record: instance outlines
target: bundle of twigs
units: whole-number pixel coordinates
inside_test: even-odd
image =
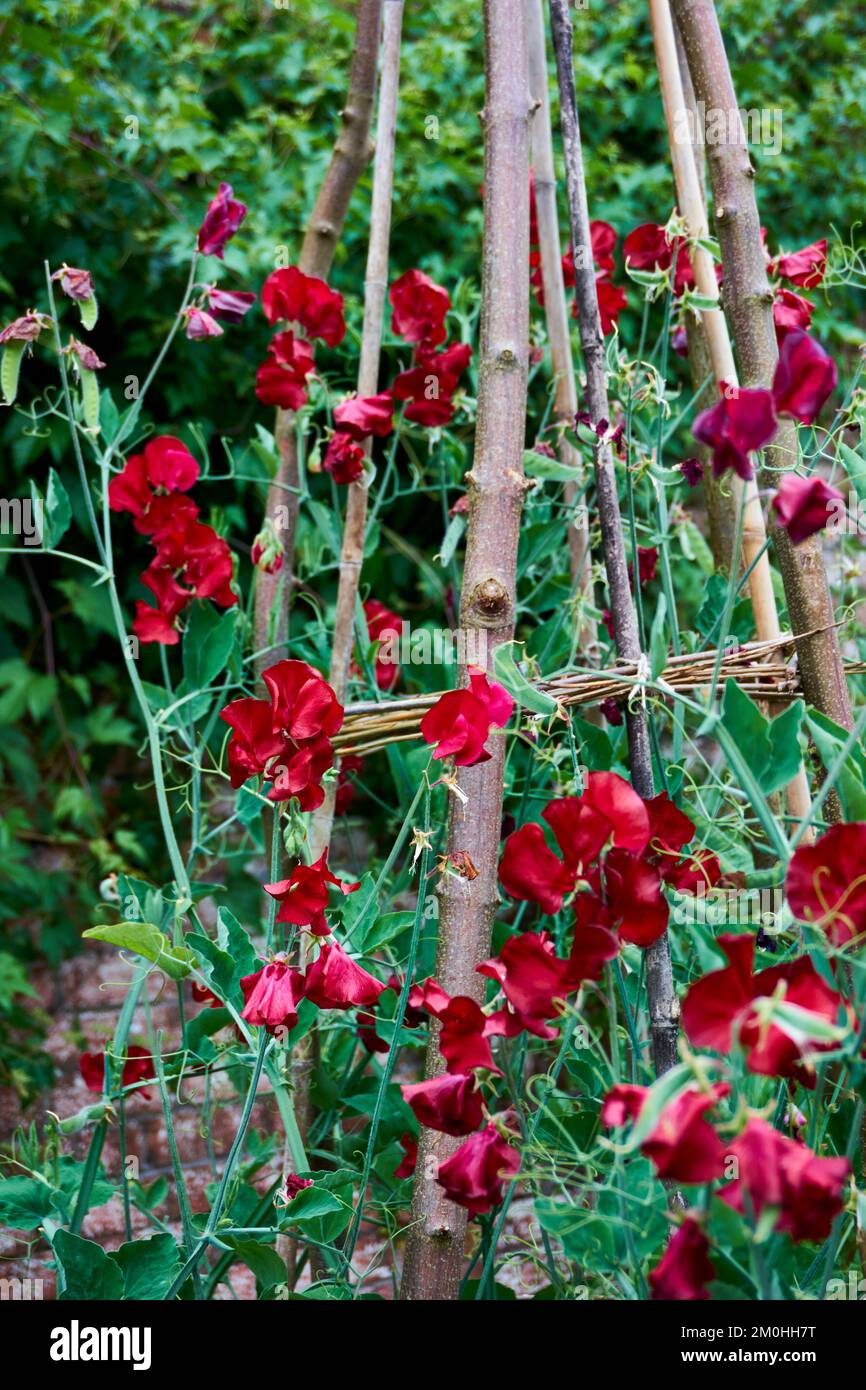
[[[420,739],[420,721],[444,692],[434,692],[379,701],[367,700],[348,703],[343,728],[332,740],[341,756],[371,754],[390,744]],[[718,689],[732,677],[744,692],[756,698],[783,701],[792,700],[802,695],[800,676],[786,654],[793,652],[795,638],[785,633],[777,639],[744,643],[722,656],[718,670]],[[552,697],[562,706],[596,705],[607,699],[627,700],[641,680],[637,662],[624,661],[602,672],[566,671],[534,683],[534,688]],[[715,648],[671,657],[659,679],[669,688],[683,693],[711,686],[719,654]],[[863,663],[848,663],[847,675],[866,669]]]

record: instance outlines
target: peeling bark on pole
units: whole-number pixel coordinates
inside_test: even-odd
[[[577,408],[577,395],[569,326],[569,314],[562,267],[562,252],[559,231],[548,84],[543,0],[527,0],[527,35],[530,93],[536,108],[531,127],[531,149],[545,313],[555,385],[554,418],[572,428]],[[583,595],[592,603],[591,557],[586,503],[581,497],[584,472],[581,456],[563,435],[558,446],[560,462],[575,470],[575,481],[565,484],[564,493],[569,512],[568,539],[570,569],[575,595]],[[586,613],[581,620],[580,644],[584,658],[594,656],[596,633],[595,620]]]
[[[607,390],[604,346],[592,257],[587,196],[573,74],[572,27],[567,0],[550,0],[551,20],[559,83],[560,107],[572,241],[574,250],[575,286],[586,377],[588,409],[593,421],[610,418]],[[631,594],[611,445],[598,441],[594,458],[596,493],[617,654],[626,659],[639,660],[641,652],[637,621]],[[646,951],[647,990],[654,1065],[659,1075],[677,1062],[677,1023],[679,1010],[673,980],[667,932]],[[627,715],[630,766],[633,786],[642,797],[651,798],[654,792],[648,723],[645,710],[639,706]]]
[[[355,44],[346,103],[341,115],[341,127],[328,167],[305,232],[298,265],[306,275],[327,279],[354,187],[372,155],[370,128],[375,97],[377,64],[383,0],[358,0]],[[254,624],[254,650],[260,651],[272,644],[284,645],[288,637],[288,617],[292,580],[295,536],[299,499],[298,494],[287,489],[299,487],[299,477],[294,413],[282,410],[276,412],[275,435],[279,456],[278,469],[269,487],[265,514],[273,523],[281,507],[286,509],[286,524],[277,530],[284,549],[283,564],[278,574],[257,573]],[[258,660],[259,671],[286,654],[278,650]]]
[[[528,271],[529,238],[528,179],[530,102],[523,0],[484,0],[486,74],[483,266],[476,439],[472,471],[467,474],[470,507],[461,598],[460,624],[486,637],[486,665],[490,670],[496,646],[512,637],[516,602],[516,559],[525,482],[522,469],[527,383],[529,300]],[[475,968],[489,953],[492,922],[497,900],[497,867],[500,841],[505,737],[493,734],[490,761],[458,771],[460,786],[469,799],[465,805],[451,798],[446,851],[468,853],[478,872],[473,881],[444,874],[439,885],[439,939],[435,977],[447,992],[483,999],[484,981]],[[453,1300],[459,1293],[467,1212],[446,1198],[434,1181],[438,1167],[461,1142],[425,1127],[420,1136],[412,1212],[401,1287],[402,1300]],[[438,1046],[438,1024],[432,1021],[425,1068],[428,1078],[444,1070]],[[460,684],[466,683],[466,670],[461,668]]]
[[[725,137],[707,145],[707,157],[724,272],[724,301],[740,363],[744,386],[770,388],[778,355],[772,308],[772,294],[767,277],[754,184],[755,175],[743,130],[724,44],[712,0],[673,0],[673,9],[682,37],[696,94],[706,107],[725,113]],[[794,634],[814,632],[796,643],[805,696],[812,705],[844,727],[852,728],[851,706],[836,630],[832,627],[834,612],[819,538],[815,536],[795,547],[782,527],[774,526],[771,533],[782,577]],[[796,425],[782,420],[775,441],[764,451],[769,470],[795,466],[798,455]],[[828,798],[827,814],[839,811],[835,798]],[[738,138],[727,140],[733,124]]]
[[[673,170],[678,208],[691,237],[705,241],[709,233],[702,187],[692,141],[684,118],[690,113],[681,77],[674,24],[668,0],[648,0]],[[742,556],[745,566],[752,566],[748,582],[758,640],[775,640],[781,632],[772,580],[763,514],[756,482],[734,478],[732,489],[736,513],[745,493]],[[718,307],[700,310],[700,319],[715,381],[736,385],[738,379],[725,315],[720,306],[714,264],[709,252],[696,243],[690,251],[698,293],[716,301]],[[808,780],[802,766],[787,789],[788,814],[800,820],[809,815],[811,796]]]

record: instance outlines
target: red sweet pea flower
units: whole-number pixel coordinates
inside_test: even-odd
[[[612,930],[610,913],[591,894],[582,894],[576,898],[574,907],[575,923],[572,944],[567,965],[567,982],[570,988],[575,987],[587,980],[597,980],[601,976],[605,964],[618,955],[620,944],[618,938]]]
[[[272,1033],[279,1026],[291,1029],[297,1025],[297,1007],[304,994],[304,977],[301,972],[292,969],[285,953],[281,953],[259,970],[241,979],[241,985],[246,1003],[240,1017],[255,1026],[262,1026]]]
[[[346,754],[340,760],[335,805],[335,815],[340,816],[347,814],[354,800],[356,788],[354,779],[350,775],[361,771],[363,767],[363,759],[356,755]]]
[[[134,518],[145,519],[154,500],[154,490],[165,493],[186,492],[197,482],[200,467],[185,445],[178,439],[168,434],[154,438],[146,444],[143,454],[130,456],[123,470],[112,479],[109,485],[109,503],[111,510],[131,513]]]
[[[657,867],[627,850],[614,848],[606,854],[603,867],[604,901],[622,939],[638,946],[647,947],[665,933],[669,918],[669,907],[661,892],[661,877]]]
[[[273,710],[269,702],[259,699],[243,698],[232,702],[220,711],[220,717],[233,731],[228,747],[228,764],[232,787],[241,787],[250,777],[263,774],[272,758],[285,754],[290,744],[279,727],[275,726]]]
[[[316,961],[308,967],[306,974],[305,995],[320,1008],[348,1009],[356,1006],[374,1004],[387,986],[375,978],[352,960],[337,943],[322,944]]]
[[[671,1240],[660,1263],[648,1274],[653,1300],[686,1301],[707,1300],[710,1296],[706,1287],[715,1277],[715,1270],[708,1257],[709,1244],[705,1235],[695,1219],[687,1215]]]
[[[390,389],[395,399],[410,402],[405,411],[405,418],[424,427],[439,427],[449,423],[454,411],[452,397],[457,385],[457,378],[446,371],[431,365],[416,366],[399,374],[394,380]]]
[[[235,324],[240,322],[256,301],[256,293],[221,289],[215,284],[210,284],[203,288],[210,312],[215,319]]]
[[[714,475],[719,478],[730,468],[734,469],[743,480],[750,480],[755,472],[748,454],[761,448],[773,438],[777,428],[773,393],[762,388],[752,389],[730,387],[724,381],[721,385],[722,396],[717,405],[699,414],[692,427],[693,436],[713,449],[712,463]]]
[[[349,398],[334,408],[334,423],[337,430],[345,432],[353,439],[360,442],[371,436],[384,437],[393,431],[393,399],[390,392],[386,391],[374,396]]]
[[[584,878],[607,844],[641,856],[649,842],[650,822],[646,804],[624,779],[613,773],[593,772],[588,775],[585,789],[580,797],[559,798],[548,804],[542,815],[552,830],[563,857],[562,861],[547,848],[540,825],[526,825],[507,838],[499,872],[500,882],[510,895],[521,900],[536,901],[548,915],[559,911],[567,894],[575,889],[578,879]]]
[[[796,1078],[809,1087],[814,1086],[813,1065],[808,1072],[804,1067],[803,1052],[822,1052],[835,1045],[831,1042],[820,1044],[803,1035],[798,1036],[794,1027],[756,1008],[756,999],[778,997],[825,1022],[836,1024],[842,1000],[817,973],[808,956],[754,973],[755,937],[747,935],[724,934],[717,939],[730,964],[699,979],[689,988],[682,1007],[683,1028],[693,1045],[728,1053],[736,1040],[747,1050],[748,1069],[758,1074]]]
[[[458,381],[463,372],[468,369],[472,359],[472,348],[468,343],[456,342],[440,351],[435,351],[427,344],[418,344],[415,354],[415,365],[431,369],[438,375],[445,375]]]
[[[660,870],[662,879],[677,892],[697,894],[701,888],[705,891],[714,886],[722,876],[722,870],[717,855],[706,849],[701,849],[694,854],[674,863],[662,864]]]
[[[256,395],[264,404],[277,405],[284,409],[297,410],[304,404],[307,398],[305,384],[307,378],[315,366],[313,350],[308,342],[296,336],[290,329],[275,335],[268,349],[269,356],[257,370],[256,385]]]
[[[436,1182],[443,1188],[448,1198],[474,1214],[484,1214],[503,1200],[503,1181],[515,1177],[520,1167],[520,1157],[499,1133],[495,1125],[491,1123],[465,1141],[450,1158],[439,1166]]]
[[[179,632],[176,621],[179,614],[193,598],[193,594],[179,585],[171,571],[153,563],[141,576],[141,581],[154,595],[157,601],[155,608],[141,601],[136,604],[136,613],[132,626],[133,633],[143,642],[158,642],[165,645],[176,645],[179,640]]]
[[[226,244],[239,228],[247,213],[246,206],[233,198],[231,186],[227,183],[221,183],[217,195],[209,204],[198,234],[198,250],[205,255],[214,255],[222,260]]]
[[[780,349],[773,382],[773,398],[777,414],[790,416],[804,424],[813,424],[822,407],[837,385],[838,375],[835,363],[817,341],[804,332],[795,330],[786,335]]]
[[[449,1073],[457,1073],[479,1068],[499,1072],[493,1061],[491,1046],[489,1040],[491,1034],[490,1021],[475,1001],[468,996],[457,995],[449,999],[437,1014],[441,1025],[439,1040],[439,1048]]]
[[[262,307],[266,317],[271,324],[283,321],[299,324],[308,338],[319,338],[332,347],[339,345],[346,332],[343,308],[343,296],[330,288],[323,280],[305,275],[296,265],[276,270],[267,277],[262,289]]]
[[[121,1084],[124,1088],[155,1077],[152,1055],[143,1046],[132,1045],[127,1048],[126,1060],[123,1065],[121,1076]],[[105,1054],[84,1052],[79,1057],[79,1070],[88,1090],[101,1094],[104,1088],[105,1066]],[[151,1100],[151,1093],[144,1089],[137,1091],[145,1102]]]
[[[286,660],[277,663],[263,672],[263,680],[271,697],[275,721],[293,739],[299,741],[336,733],[342,725],[344,712],[332,688],[316,669],[305,662],[297,660]]]
[[[387,642],[392,651],[395,643],[399,644],[402,627],[402,620],[378,600],[370,598],[363,606],[368,632],[371,642]],[[400,665],[387,653],[382,657],[378,647],[374,663],[374,672],[377,688],[384,690],[391,690],[400,678]]]
[[[792,911],[799,920],[811,922],[825,930],[835,946],[841,947],[853,942],[859,946],[866,931],[866,822],[833,825],[812,845],[798,847],[789,864],[786,879],[786,895]]]
[[[237,596],[230,587],[234,569],[232,554],[226,542],[209,526],[200,523],[182,511],[173,521],[153,534],[153,541],[157,554],[157,563],[171,569],[181,571],[183,579],[193,590],[196,598],[209,598],[224,607],[230,607],[237,603]]]
[[[681,324],[677,324],[673,329],[671,333],[670,346],[674,353],[683,358],[688,357],[688,337],[686,328]]]
[[[450,298],[447,291],[418,269],[413,269],[398,278],[392,285],[389,292],[389,301],[392,307],[392,328],[395,334],[402,337],[408,342],[433,347],[444,342],[446,337],[445,318],[451,306]]]
[[[794,1241],[822,1241],[829,1236],[835,1218],[844,1207],[841,1190],[850,1171],[850,1160],[845,1157],[819,1158],[805,1145],[785,1137],[760,1117],[752,1117],[739,1138],[729,1144],[729,1151],[739,1162],[739,1178],[722,1189],[718,1195],[723,1202],[742,1214],[745,1210],[744,1193],[748,1195],[754,1218],[759,1220],[765,1208],[778,1208],[776,1229],[789,1233]]]
[[[186,321],[185,334],[189,340],[196,340],[224,335],[224,331],[214,316],[198,306],[193,305],[187,307],[182,316]]]
[[[831,504],[838,503],[844,510],[845,500],[843,493],[816,475],[806,478],[791,473],[783,476],[777,492],[771,500],[771,506],[775,509],[779,525],[786,529],[793,544],[798,545],[826,526],[833,508]]]
[[[399,1143],[404,1152],[404,1156],[399,1165],[394,1171],[393,1176],[397,1179],[412,1177],[416,1170],[418,1144],[416,1138],[410,1133],[405,1133],[399,1139]]]
[[[293,869],[288,879],[264,885],[265,891],[278,901],[281,905],[275,921],[309,927],[313,935],[326,936],[330,930],[323,911],[329,903],[328,884],[337,886],[345,896],[360,888],[360,882],[348,883],[333,875],[327,865],[327,847],[318,860],[310,866],[298,865]]]
[[[641,1152],[652,1160],[661,1179],[690,1184],[708,1182],[723,1176],[725,1155],[728,1151],[704,1115],[731,1091],[728,1083],[716,1083],[704,1092],[690,1085],[663,1108],[654,1129],[641,1145]],[[639,1117],[649,1092],[643,1088],[620,1084],[608,1093],[602,1108],[601,1123],[611,1127],[618,1127]]]
[[[558,1016],[561,1011],[560,1004],[572,987],[567,983],[570,975],[569,962],[557,957],[552,941],[544,934],[525,933],[508,939],[498,955],[483,962],[476,968],[479,973],[498,982],[522,1027],[540,1037],[547,1039],[557,1036],[555,1030],[547,1026],[543,1020]]]
[[[615,230],[609,223],[593,219],[590,223],[590,234],[592,255],[594,263],[598,270],[607,273],[612,273],[614,269],[614,259],[613,254],[617,240],[617,234]]]
[[[338,485],[346,485],[356,482],[364,473],[365,451],[348,433],[337,431],[331,437],[322,462],[322,469],[331,474]]]
[[[291,1172],[285,1178],[283,1185],[278,1194],[278,1198],[283,1205],[287,1205],[299,1192],[314,1185],[314,1180],[310,1178],[303,1178]]]
[[[450,1001],[450,997],[431,977],[426,980],[413,985],[408,996],[408,1006],[417,1011],[425,1011],[440,1019]]]
[[[663,792],[645,802],[650,824],[649,848],[652,852],[662,855],[676,855],[695,835],[695,825],[671,800],[667,792]]]
[[[60,269],[52,274],[51,278],[52,282],[60,281],[61,290],[70,298],[79,302],[85,302],[92,298],[94,293],[94,287],[91,273],[87,270],[68,266],[64,263]]]
[[[514,700],[500,684],[490,681],[481,669],[469,667],[469,688],[446,692],[424,716],[420,732],[427,743],[437,745],[432,756],[435,760],[453,756],[456,766],[471,766],[488,759],[491,755],[484,749],[492,726],[502,728],[507,724],[514,707]]]
[[[608,336],[617,326],[619,315],[623,309],[627,307],[627,295],[624,289],[615,285],[602,275],[596,275],[596,293],[601,322],[601,328],[603,336]],[[576,300],[572,310],[572,316],[577,317]]]
[[[619,1128],[636,1120],[641,1112],[649,1092],[647,1087],[626,1083],[621,1083],[614,1086],[604,1097],[600,1114],[600,1122],[604,1127]]]
[[[301,812],[315,810],[323,803],[325,794],[321,784],[324,775],[334,763],[333,747],[327,737],[323,736],[300,745],[287,741],[287,751],[270,765],[265,775],[274,782],[267,799],[278,802],[297,798]]]
[[[269,357],[256,369],[255,396],[263,404],[289,411],[299,411],[307,400],[307,392],[304,384],[274,358]]]
[[[678,466],[688,487],[695,487],[703,481],[703,466],[698,458],[693,457],[683,460]]]
[[[12,321],[0,331],[0,346],[12,341],[19,341],[31,343],[39,338],[41,332],[52,325],[52,319],[47,315],[31,310]]]
[[[773,304],[773,314],[777,340],[780,346],[788,333],[795,330],[807,331],[810,326],[814,305],[808,300],[792,291],[779,287],[776,291]]]
[[[403,1098],[408,1103],[419,1122],[426,1127],[457,1137],[469,1135],[482,1124],[484,1118],[480,1094],[471,1073],[445,1074],[417,1084],[400,1086]]]
[[[652,581],[655,577],[659,553],[657,547],[647,547],[637,546],[638,558],[638,578],[641,589],[648,583]],[[628,566],[629,581],[633,590],[634,584],[634,571],[631,561]]]
[[[623,258],[632,269],[650,271],[654,270],[665,271],[671,266],[675,247],[677,256],[674,286],[674,295],[680,295],[685,288],[694,286],[694,275],[687,246],[682,239],[676,238],[670,243],[667,238],[664,227],[648,223],[636,227],[626,238],[623,245]]]
[[[779,256],[769,264],[768,270],[786,279],[791,283],[806,288],[814,288],[821,284],[826,272],[827,256],[827,239],[822,239],[796,252]]]

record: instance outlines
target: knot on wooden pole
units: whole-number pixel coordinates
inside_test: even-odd
[[[501,582],[493,577],[489,577],[476,585],[469,596],[469,609],[483,626],[497,626],[505,623],[509,615],[511,606],[508,591]]]

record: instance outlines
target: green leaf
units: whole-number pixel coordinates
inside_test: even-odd
[[[378,896],[376,892],[376,881],[373,875],[368,872],[362,877],[360,888],[346,897],[342,907],[341,921],[347,942],[351,941],[352,950],[362,950],[366,934],[369,929],[368,925],[375,916],[378,909]]]
[[[286,1264],[273,1247],[251,1239],[246,1240],[230,1237],[224,1242],[231,1246],[240,1261],[248,1267],[255,1275],[258,1292],[260,1296],[276,1286],[286,1282]]]
[[[30,484],[31,498],[36,513],[40,518],[41,546],[47,549],[55,548],[70,526],[72,518],[71,504],[65,488],[53,466],[49,471],[46,494],[44,499],[32,480]]]
[[[174,1237],[168,1233],[158,1233],[148,1238],[125,1243],[116,1251],[110,1253],[110,1259],[116,1263],[123,1275],[123,1298],[129,1300],[156,1301],[164,1298],[180,1269],[180,1254]]]
[[[503,644],[497,648],[494,657],[494,673],[496,678],[520,706],[538,714],[547,715],[554,714],[558,707],[556,701],[550,696],[534,687],[521,672],[516,663],[515,652],[518,647],[522,648],[523,644],[510,641]]]
[[[866,459],[852,448],[840,440],[837,446],[837,454],[844,466],[849,479],[860,501],[866,502]]]
[[[524,471],[527,476],[548,480],[574,482],[578,474],[574,467],[563,463],[558,460],[532,450],[525,450],[523,454],[523,463]]]
[[[651,674],[653,679],[657,679],[663,672],[667,663],[666,625],[667,619],[667,602],[664,594],[660,593],[651,629],[650,642]]]
[[[378,950],[385,944],[409,929],[413,925],[415,913],[411,911],[398,911],[382,915],[377,918],[366,934],[362,943],[358,943],[358,949],[368,954]]]
[[[49,1184],[27,1176],[13,1175],[0,1180],[0,1223],[3,1227],[15,1230],[32,1230],[41,1225],[44,1219],[53,1212],[52,1189]]]
[[[104,940],[121,948],[133,951],[151,961],[170,978],[177,981],[186,978],[195,959],[191,951],[181,946],[173,946],[166,935],[151,923],[130,922],[104,925],[85,930],[82,934],[85,939]]]
[[[217,677],[225,670],[231,655],[235,639],[236,614],[232,608],[220,615],[210,603],[193,604],[183,641],[183,661],[186,690],[184,694],[207,689]]]
[[[83,1238],[60,1228],[54,1235],[52,1245],[58,1268],[58,1301],[81,1301],[120,1300],[124,1295],[124,1275],[117,1263],[95,1242]]]
[[[215,993],[221,998],[242,1008],[241,978],[252,973],[256,969],[257,959],[248,935],[234,916],[227,909],[220,908],[218,915],[217,941],[197,932],[184,937],[186,944],[195,954],[202,972]]]
[[[766,795],[783,788],[794,776],[802,762],[798,736],[805,712],[803,701],[796,701],[775,720],[767,720],[755,702],[730,678],[725,685],[721,722],[731,735],[746,763],[751,769],[762,792]]]
[[[866,820],[866,760],[861,749],[855,748],[847,757],[836,779],[835,786],[842,805],[846,820]],[[806,725],[826,770],[834,766],[848,737],[848,731],[825,715],[810,707],[806,715]]]

